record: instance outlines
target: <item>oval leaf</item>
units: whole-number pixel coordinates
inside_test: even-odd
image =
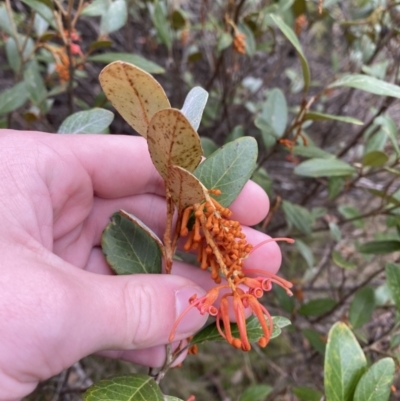
[[[360,74],[345,75],[341,77],[328,86],[328,88],[345,87],[349,87],[362,90],[371,93],[378,95],[385,96],[400,98],[400,87],[396,85],[380,80],[374,77]]]
[[[376,167],[380,167],[384,165],[389,159],[389,157],[384,153],[380,151],[373,151],[368,153],[363,157],[362,164],[365,166]]]
[[[352,175],[356,171],[353,167],[339,159],[327,159],[315,158],[303,162],[296,166],[294,170],[295,173],[302,176],[313,177],[324,177],[341,176],[345,176]]]
[[[366,254],[386,254],[398,251],[400,250],[400,241],[396,240],[379,240],[375,241],[368,242],[358,246],[359,252]]]
[[[357,119],[352,117],[344,116],[333,115],[322,113],[311,111],[310,111],[305,114],[304,121],[307,120],[319,121],[322,120],[332,120],[359,125],[364,125],[363,121]]]
[[[199,164],[203,153],[199,136],[182,112],[176,109],[169,108],[157,112],[151,120],[147,133],[148,144],[150,155],[155,166],[163,178],[167,181],[169,173],[169,167],[173,165],[180,166],[192,173]]]
[[[99,381],[85,392],[84,397],[84,401],[104,401],[108,400],[119,401],[142,401],[146,400],[157,401],[164,401],[164,397],[158,385],[151,376],[136,374],[120,376]]]
[[[284,134],[286,128],[288,117],[287,102],[284,94],[279,88],[275,88],[268,92],[266,102],[264,102],[262,109],[261,117],[257,120],[259,124],[264,125],[265,128],[270,127],[275,135],[279,138]]]
[[[211,156],[218,148],[217,144],[211,139],[207,137],[200,137],[201,144],[203,151],[204,156],[207,157]]]
[[[207,190],[196,177],[186,170],[178,166],[171,166],[169,170],[169,175],[167,185],[171,193],[172,198],[179,211],[188,206],[201,202],[207,197]]]
[[[309,387],[301,386],[297,386],[299,387],[294,387],[293,390],[294,395],[296,395],[299,400],[306,401],[319,401],[323,398],[323,394],[319,391],[315,389]]]
[[[285,23],[281,17],[273,14],[271,14],[270,17],[276,25],[295,48],[299,56],[301,63],[303,75],[304,83],[304,90],[306,93],[310,84],[310,72],[307,60],[304,54],[299,41],[294,31]]]
[[[215,323],[212,323],[204,328],[195,335],[192,339],[190,343],[191,345],[200,344],[209,341],[226,341],[219,333]],[[263,330],[259,322],[257,317],[251,315],[246,321],[246,327],[248,338],[250,343],[255,343],[264,335]],[[290,320],[284,317],[278,316],[272,317],[274,325],[273,328],[273,332],[271,336],[271,339],[278,337],[281,333],[281,328],[285,327],[291,324]],[[238,327],[236,323],[231,323],[232,336],[236,337],[240,337],[239,331]]]
[[[127,20],[128,14],[127,5],[125,0],[114,0],[110,5],[107,10],[106,14],[102,16],[100,27],[100,35],[103,36],[118,30],[124,26]]]
[[[349,320],[351,324],[354,329],[358,328],[369,322],[375,307],[375,294],[374,290],[370,287],[366,286],[357,291],[354,297],[350,306],[349,315]]]
[[[303,305],[299,308],[298,313],[305,316],[318,316],[330,311],[336,304],[336,301],[330,298],[323,298],[319,299],[315,299],[308,302]]]
[[[344,323],[339,322],[334,324],[329,333],[325,356],[324,377],[324,381],[326,401],[352,401],[355,388],[359,379],[364,372],[367,362],[364,354],[359,344],[351,331]]]
[[[11,88],[0,93],[0,116],[11,112],[17,109],[23,105],[28,99],[29,94],[26,89],[26,86],[24,82],[20,82]]]
[[[303,233],[307,235],[311,234],[312,227],[315,219],[309,210],[299,205],[297,205],[287,201],[282,201],[282,208],[289,227],[293,226]]]
[[[220,189],[222,193],[218,198],[218,202],[225,207],[230,205],[240,192],[253,173],[256,164],[257,154],[257,143],[253,137],[244,137],[236,140],[225,145],[215,152],[207,159],[195,170],[194,174],[203,184],[208,189]]]
[[[114,118],[114,115],[111,111],[99,108],[95,108],[90,110],[77,112],[71,115],[65,119],[59,128],[58,133],[63,134],[96,133],[100,133],[109,127]]]
[[[181,111],[185,116],[191,124],[196,131],[199,127],[203,112],[207,102],[208,96],[208,92],[200,87],[194,87],[187,95],[182,108]]]
[[[247,388],[242,394],[239,400],[240,401],[262,401],[271,393],[273,388],[271,386],[264,384],[258,384],[256,385],[252,385]]]
[[[390,292],[391,295],[398,311],[400,311],[400,266],[399,264],[391,263],[387,263],[385,268],[387,281]]]
[[[111,221],[103,232],[102,239],[102,249],[108,263],[113,270],[118,274],[136,274],[140,273],[157,274],[161,273],[162,263],[162,243],[155,233],[143,223],[132,215],[121,210],[111,217]]]
[[[165,72],[164,68],[159,65],[140,56],[135,54],[115,52],[109,52],[107,53],[99,54],[91,56],[87,59],[90,61],[106,64],[112,63],[116,61],[120,61],[132,64],[145,71],[151,74],[161,74]]]
[[[395,365],[392,358],[387,357],[380,360],[373,364],[365,374],[361,378],[357,385],[353,401],[385,401],[389,400],[391,389],[391,385],[394,377]]]
[[[164,91],[161,86],[150,74],[135,66],[124,62],[117,61],[104,68],[100,74],[99,79],[102,87],[107,97],[125,120],[130,125],[142,136],[146,137],[149,123],[156,112],[163,109],[170,108],[170,103]]]

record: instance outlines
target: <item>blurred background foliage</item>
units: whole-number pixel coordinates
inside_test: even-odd
[[[182,368],[171,371],[162,383],[163,391],[185,398],[194,393],[197,400],[296,400],[315,401],[323,399],[342,401],[399,399],[400,329],[398,315],[400,308],[400,198],[399,182],[400,66],[400,2],[393,0],[197,0],[96,0],[91,2],[67,0],[8,0],[0,2],[0,127],[63,133],[103,133],[135,134],[121,117],[103,110],[113,110],[99,86],[98,75],[103,66],[115,60],[127,61],[155,75],[164,88],[173,107],[181,108],[187,92],[196,84],[206,89],[210,96],[199,131],[206,156],[227,142],[243,136],[253,136],[259,142],[259,159],[253,178],[270,196],[271,212],[257,228],[273,236],[291,236],[297,241],[293,246],[282,245],[283,261],[282,274],[295,284],[294,297],[289,298],[278,289],[265,299],[271,314],[289,317],[293,324],[266,348],[243,354],[222,343],[204,345],[198,355],[188,357]],[[113,374],[144,371],[139,367],[91,356],[40,386],[30,400],[79,400],[87,387],[95,381]]]

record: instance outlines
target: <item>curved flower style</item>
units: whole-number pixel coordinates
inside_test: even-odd
[[[237,348],[247,351],[251,350],[246,328],[246,310],[250,310],[252,314],[256,316],[263,330],[263,335],[257,343],[264,348],[269,342],[273,329],[273,321],[268,311],[258,300],[267,291],[271,291],[273,282],[285,289],[288,295],[293,295],[290,290],[292,284],[276,275],[257,269],[248,269],[243,267],[243,261],[249,254],[260,246],[272,241],[284,241],[293,243],[293,239],[285,238],[279,238],[267,240],[254,247],[246,241],[239,222],[227,219],[232,215],[230,210],[221,206],[214,198],[208,198],[205,202],[187,207],[182,214],[180,229],[180,236],[189,236],[184,246],[185,251],[197,250],[200,268],[204,270],[210,268],[212,278],[217,284],[221,284],[221,275],[228,282],[211,289],[205,296],[198,298],[195,293],[189,300],[189,305],[176,321],[168,340],[173,341],[176,328],[185,314],[192,308],[197,308],[202,315],[206,313],[216,317],[216,323],[219,333],[228,343]],[[233,337],[231,330],[229,315],[230,300],[231,299],[235,316],[239,331],[240,338]],[[218,189],[209,192],[217,196],[221,193]],[[214,306],[219,299],[219,307]],[[257,275],[251,278],[247,275]],[[244,285],[247,289],[243,289]]]

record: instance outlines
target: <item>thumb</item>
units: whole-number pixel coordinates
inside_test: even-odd
[[[176,320],[189,304],[189,298],[196,294],[201,297],[206,292],[190,280],[179,276],[143,274],[127,276],[103,276],[83,271],[79,271],[80,280],[74,280],[75,291],[80,291],[80,295],[74,299],[81,299],[75,310],[77,315],[73,317],[73,322],[68,336],[72,344],[79,344],[80,352],[79,358],[90,353],[108,349],[121,350],[141,349],[168,343],[168,338]],[[187,313],[178,326],[174,340],[184,339],[192,335],[203,326],[207,318],[194,309]]]

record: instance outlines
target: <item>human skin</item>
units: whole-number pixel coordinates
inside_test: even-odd
[[[176,262],[171,275],[148,275],[114,276],[107,264],[100,249],[101,235],[113,212],[123,209],[135,215],[162,237],[166,212],[163,182],[151,162],[144,138],[112,135],[58,135],[35,132],[0,130],[0,340],[0,401],[16,401],[32,392],[39,382],[57,374],[85,356],[96,353],[154,367],[161,366],[165,358],[165,346],[175,320],[187,306],[189,297],[193,295],[201,296],[214,285],[207,273],[193,266]],[[269,206],[268,198],[262,189],[249,181],[231,207],[233,218],[245,226],[255,225],[266,216]],[[269,243],[250,255],[245,262],[245,266],[276,272],[281,264],[281,254],[276,243]],[[207,317],[193,309],[178,326],[174,341],[185,339],[201,328]],[[248,242],[256,244],[266,239],[266,235],[250,228],[244,227]]]

